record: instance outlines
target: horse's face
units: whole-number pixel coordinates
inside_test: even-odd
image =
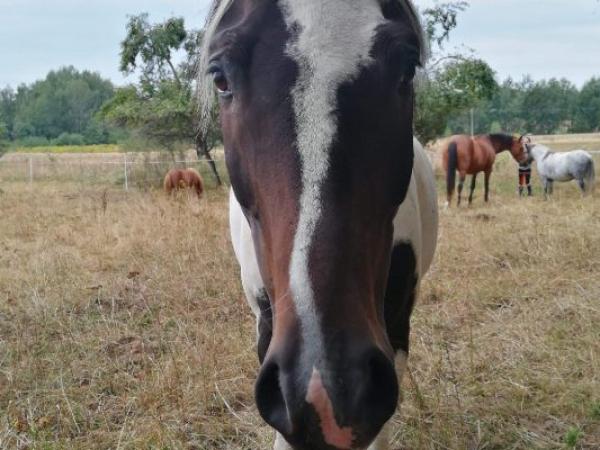
[[[528,161],[529,157],[527,151],[526,145],[530,142],[530,138],[525,135],[518,137],[514,136],[512,145],[510,151],[513,157],[517,162],[522,163]]]
[[[213,77],[220,99],[220,112],[227,163],[234,192],[250,225],[259,265],[273,310],[273,328],[268,347],[259,350],[263,364],[256,388],[257,403],[262,416],[296,448],[366,448],[394,411],[399,393],[393,362],[393,352],[386,334],[383,312],[383,300],[390,262],[394,217],[409,187],[413,161],[412,124],[413,98],[412,79],[420,59],[420,37],[411,7],[397,0],[234,0],[214,16],[218,24],[210,39],[209,75]]]

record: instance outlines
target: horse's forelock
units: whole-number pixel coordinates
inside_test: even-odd
[[[205,133],[209,126],[211,118],[211,112],[213,108],[215,100],[215,94],[212,79],[205,75],[209,65],[210,51],[210,44],[220,22],[225,14],[234,2],[234,0],[214,0],[205,24],[199,60],[197,66],[197,94],[199,106],[199,130],[201,134]]]
[[[199,107],[199,130],[202,135],[207,131],[211,120],[211,115],[215,100],[215,94],[212,80],[205,75],[208,68],[210,55],[209,47],[220,22],[235,0],[214,0],[210,8],[205,25],[200,54],[197,66],[197,95]],[[391,5],[400,8],[404,16],[408,21],[408,25],[413,31],[418,39],[421,67],[425,64],[427,58],[429,53],[429,49],[425,34],[422,27],[418,13],[411,0],[378,0],[381,5],[382,9]]]
[[[408,21],[407,25],[412,29],[413,33],[417,36],[420,55],[420,65],[424,66],[429,55],[429,44],[423,29],[419,15],[411,0],[379,0],[380,3],[383,9],[387,7],[393,6],[398,8],[402,11],[403,15]]]

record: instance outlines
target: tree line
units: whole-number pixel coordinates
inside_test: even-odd
[[[202,30],[186,29],[183,18],[171,18],[159,23],[151,23],[146,13],[130,17],[121,46],[120,69],[125,74],[138,74],[138,81],[119,88],[96,73],[66,67],[49,73],[45,79],[13,89],[9,87],[0,90],[0,151],[10,144],[22,146],[119,143],[133,132],[163,148],[171,148],[178,143],[194,146],[199,156],[210,158],[210,151],[220,140],[217,111],[214,111],[211,127],[201,133],[198,127],[195,76],[194,70],[201,46]],[[466,1],[453,1],[440,4],[422,11],[424,30],[430,43],[429,65],[417,75],[416,85],[415,134],[426,143],[446,134],[470,131],[470,110],[474,110],[474,132],[517,131],[544,134],[563,132],[591,132],[600,130],[600,78],[592,78],[580,90],[569,81],[552,79],[535,82],[527,77],[518,82],[509,79],[498,85],[493,71],[485,61],[468,55],[447,53],[444,47],[462,12],[469,6]],[[183,55],[182,62],[176,64],[175,55]]]
[[[475,134],[507,130],[537,134],[575,133],[600,132],[600,77],[590,79],[579,89],[566,79],[555,79],[534,81],[528,76],[517,82],[511,79],[505,81],[495,89],[494,94],[488,99],[482,101],[473,106],[473,122]],[[470,112],[464,111],[448,122],[448,131],[454,133],[467,132],[470,128]]]
[[[115,95],[115,89],[113,84],[96,73],[85,71],[79,71],[72,67],[65,67],[47,74],[46,78],[29,85],[21,85],[15,90],[9,87],[0,90],[0,132],[5,141],[16,141],[28,146],[54,144],[58,145],[107,143],[113,138],[106,124],[96,118],[96,114],[103,105]]]

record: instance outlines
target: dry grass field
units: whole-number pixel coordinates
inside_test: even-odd
[[[0,186],[0,449],[268,449],[273,435],[258,416],[253,400],[253,383],[259,366],[255,355],[253,317],[244,302],[227,231],[227,190],[211,189],[200,203],[184,196],[172,201],[156,190],[123,192],[119,186],[102,187],[54,180],[34,183],[6,180]],[[493,177],[492,203],[484,206],[480,190],[472,207],[442,212],[440,242],[434,268],[423,283],[421,300],[413,317],[410,371],[403,384],[404,400],[401,413],[394,418],[393,449],[600,449],[600,197],[581,199],[574,185],[556,185],[554,199],[543,202],[537,183],[535,198],[519,200],[515,195],[516,166],[503,155]]]

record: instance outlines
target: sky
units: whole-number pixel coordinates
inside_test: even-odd
[[[119,43],[123,39],[128,15],[149,12],[151,21],[161,21],[173,15],[185,17],[188,28],[201,28],[209,6],[210,0],[0,0],[0,86],[30,83],[45,76],[48,71],[68,65],[78,68],[96,71],[120,85],[135,79],[125,77],[118,71]],[[469,9],[459,15],[459,24],[446,47],[447,51],[468,49],[489,63],[496,72],[499,81],[509,77],[520,79],[528,73],[535,79],[565,77],[580,86],[589,78],[600,75],[600,0],[471,0]],[[422,8],[432,5],[435,0],[418,0],[414,3]]]

